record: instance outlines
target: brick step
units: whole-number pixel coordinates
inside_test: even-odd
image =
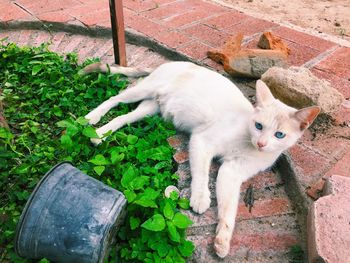
[[[18,31],[14,30],[8,30],[0,32],[0,39],[7,38],[6,42],[14,42],[21,46],[37,46],[45,42],[51,42],[49,49],[60,54],[64,54],[74,52],[78,53],[79,62],[83,61],[87,58],[91,58],[96,57],[101,58],[101,61],[110,64],[114,64],[113,41],[108,38],[98,38],[82,35],[74,35],[64,32],[50,32],[38,30],[22,30]],[[126,44],[127,58],[128,66],[143,68],[143,67],[154,68],[168,61],[166,58],[145,47],[130,44]]]
[[[300,236],[300,228],[296,221],[295,215],[290,214],[279,215],[262,218],[258,220],[238,220],[235,229],[231,243],[231,249],[229,254],[223,262],[287,262],[290,256],[288,253],[291,247],[299,243],[298,237]],[[189,232],[189,237],[196,245],[196,251],[192,262],[214,262],[218,260],[213,249],[213,243],[215,235],[215,225],[203,226],[192,227]]]

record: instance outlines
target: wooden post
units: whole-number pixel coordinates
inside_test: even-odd
[[[113,44],[115,60],[115,63],[122,66],[127,66],[126,58],[125,41],[124,19],[123,16],[123,7],[122,0],[109,0],[110,10],[111,22],[112,30]]]

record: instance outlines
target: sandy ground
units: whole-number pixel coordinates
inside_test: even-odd
[[[323,33],[350,41],[350,0],[215,0],[213,1],[224,3],[253,16],[263,18],[270,21],[298,26],[305,29],[312,30],[316,33]]]

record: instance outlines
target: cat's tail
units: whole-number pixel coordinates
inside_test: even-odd
[[[79,73],[81,75],[85,75],[94,72],[109,72],[113,74],[120,74],[124,75],[128,77],[136,78],[146,76],[150,74],[153,70],[154,69],[144,69],[142,70],[130,67],[124,67],[116,65],[117,66],[110,66],[106,64],[100,63],[102,62],[98,62],[89,65],[80,70]]]

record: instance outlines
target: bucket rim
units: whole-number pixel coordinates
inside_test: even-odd
[[[35,196],[41,186],[46,180],[52,172],[54,170],[60,166],[64,164],[68,164],[73,165],[73,163],[69,161],[63,161],[59,163],[58,163],[52,167],[45,174],[39,181],[32,192],[25,205],[23,209],[20,217],[17,224],[16,228],[16,232],[14,240],[14,249],[17,255],[21,256],[20,250],[19,247],[19,240],[21,235],[23,224],[25,220],[30,207]]]

